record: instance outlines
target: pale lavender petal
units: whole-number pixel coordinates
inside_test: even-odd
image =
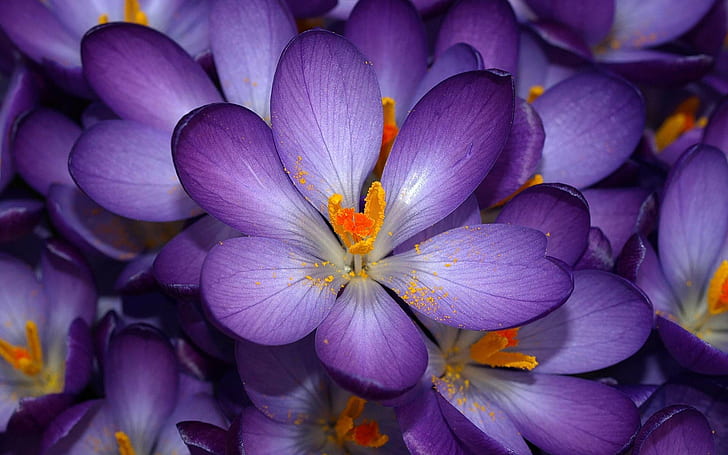
[[[518,56],[518,27],[514,13],[507,0],[464,0],[455,4],[447,13],[440,29],[435,50],[436,57],[440,55],[449,47],[460,42],[472,45],[481,54],[484,68],[496,68],[516,75]]]
[[[641,137],[645,119],[645,108],[641,95],[633,86],[613,76],[597,72],[586,72],[566,80],[548,90],[532,104],[542,119],[546,136],[540,172],[545,181],[561,182],[580,188],[588,186],[607,176],[621,165],[633,151]]]
[[[650,243],[642,236],[635,235],[626,243],[622,255],[639,255],[634,257],[635,261],[633,274],[627,275],[627,278],[632,279],[647,295],[650,299],[656,311],[671,314],[677,312],[678,308],[678,302],[666,278],[661,264],[656,253]]]
[[[571,275],[544,255],[547,238],[538,231],[524,227],[491,224],[471,226],[447,231],[420,244],[414,250],[380,260],[369,268],[369,275],[398,294],[413,309],[432,319],[445,324],[473,330],[497,330],[525,323],[550,311],[564,301],[572,290]]]
[[[79,187],[94,201],[110,211],[129,218],[150,221],[170,221],[188,218],[201,213],[201,209],[184,192],[175,172],[169,145],[170,134],[137,122],[122,120],[111,120],[99,123],[84,131],[72,150],[69,162],[70,172]]]
[[[75,141],[81,133],[81,128],[63,115],[50,109],[39,109],[24,117],[17,127],[14,139],[12,151],[18,173],[23,177],[28,184],[43,195],[47,195],[51,183],[61,183],[75,185],[68,171],[68,157]]]
[[[692,147],[673,168],[666,183],[659,223],[659,244],[660,258],[665,276],[678,299],[684,302],[698,300],[712,273],[715,260],[725,240],[728,229],[728,211],[723,209],[728,206],[728,164],[724,153],[713,147],[705,145]]]
[[[165,287],[167,291],[184,295],[197,294],[199,290],[200,276],[203,262],[208,252],[217,242],[240,236],[240,232],[233,229],[209,216],[205,216],[183,231],[166,244],[161,250],[154,261],[153,272],[159,284]]]
[[[250,0],[246,1],[222,0],[215,2],[210,15],[210,33],[211,47],[221,85],[227,100],[251,109],[264,119],[270,122],[270,96],[273,78],[278,59],[287,43],[296,35],[296,27],[291,13],[283,0]]]
[[[427,362],[427,352],[416,325],[378,283],[371,280],[353,279],[348,284],[334,306],[331,312],[321,324],[316,333],[316,352],[329,373],[340,385],[360,396],[369,399],[387,399],[400,395],[418,382],[424,372]],[[390,368],[381,368],[387,364]]]
[[[0,254],[0,309],[0,338],[16,345],[25,345],[25,329],[26,321],[30,320],[35,322],[41,335],[49,317],[47,299],[40,284],[37,280],[31,268],[23,262],[5,254]]]
[[[328,199],[334,194],[342,194],[342,207],[358,207],[363,184],[374,165],[379,154],[383,125],[381,97],[373,67],[355,47],[343,38],[324,30],[312,30],[297,37],[286,49],[281,57],[274,80],[271,98],[271,119],[276,147],[294,185],[322,213],[327,213]]]
[[[439,221],[458,207],[474,190],[490,169],[504,146],[512,120],[513,104],[513,86],[510,76],[484,71],[459,74],[443,82],[432,90],[414,107],[396,138],[382,176],[382,185],[386,193],[387,206],[383,225],[371,256],[381,258],[403,241]]]
[[[512,195],[530,179],[536,170],[541,157],[545,137],[543,126],[539,116],[529,103],[517,97],[513,125],[503,150],[485,179],[475,191],[480,205],[484,208],[494,205]]]
[[[320,425],[313,426],[307,425],[294,425],[281,423],[268,418],[255,408],[248,408],[243,411],[241,422],[241,436],[246,455],[286,454],[291,455],[307,455],[318,452],[335,454],[340,447],[333,442],[327,440],[326,434]]]
[[[374,67],[381,91],[382,97],[389,97],[395,100],[398,109],[397,118],[404,119],[408,107],[412,105],[414,92],[427,67],[427,40],[423,23],[413,4],[406,0],[362,0],[356,5],[346,23],[346,36],[362,53]]]
[[[610,34],[610,42],[620,47],[634,48],[651,47],[668,42],[688,31],[706,14],[713,4],[713,0],[697,0],[691,3],[689,8],[685,8],[684,3],[674,0],[655,0],[647,2],[636,0],[615,0],[614,24]]]
[[[597,270],[574,271],[574,290],[568,300],[553,312],[543,318],[521,327],[518,333],[519,344],[512,350],[535,356],[538,363],[535,372],[542,373],[573,374],[592,371],[610,366],[625,359],[635,353],[644,344],[653,327],[653,310],[647,299],[634,285],[615,275]]]
[[[529,227],[537,229],[545,234],[547,238],[546,254],[564,261],[569,265],[573,265],[586,249],[590,224],[588,208],[585,200],[579,191],[569,186],[556,184],[544,184],[529,188],[520,193],[503,208],[496,221],[502,223]]]
[[[709,422],[703,414],[694,408],[683,405],[675,405],[667,407],[651,416],[636,436],[632,453],[636,455],[660,455],[670,453],[681,453],[710,454],[715,453],[715,443],[713,437],[713,431]]]
[[[116,114],[125,119],[137,121],[165,131],[171,131],[182,116],[196,107],[221,100],[220,95],[201,67],[178,45],[168,37],[150,28],[128,23],[109,23],[95,28],[85,36],[81,44],[84,75],[96,93]]]
[[[177,362],[170,344],[160,332],[150,326],[136,324],[123,329],[112,337],[106,359],[104,380],[108,406],[119,429],[129,436],[138,452],[147,453],[151,450],[160,429],[172,412],[177,401],[178,385],[178,371]]]
[[[253,237],[240,237],[221,242],[210,251],[203,265],[201,280],[201,291],[208,313],[217,324],[236,336],[263,344],[286,344],[302,338],[316,328],[330,311],[339,290],[345,282],[344,272],[334,265],[321,261],[310,253],[278,240]]]

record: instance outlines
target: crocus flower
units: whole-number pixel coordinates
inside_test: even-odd
[[[416,105],[396,139],[380,182],[371,183],[362,212],[358,211],[362,188],[379,154],[382,125],[381,97],[373,70],[360,53],[344,39],[327,32],[311,30],[290,43],[278,65],[271,98],[272,130],[256,115],[238,106],[221,104],[204,107],[181,120],[173,141],[173,154],[178,173],[188,193],[212,215],[250,236],[224,241],[214,247],[203,264],[201,287],[208,314],[228,333],[262,344],[285,344],[300,339],[318,327],[316,342],[317,353],[335,379],[365,398],[394,396],[413,386],[425,368],[426,353],[415,325],[388,294],[387,287],[406,301],[413,310],[450,324],[476,328],[512,326],[533,318],[559,304],[570,290],[569,275],[543,256],[544,236],[530,229],[477,225],[447,232],[404,253],[389,257],[392,249],[453,211],[465,200],[490,167],[507,136],[512,110],[513,91],[509,77],[489,72],[462,73],[438,85]],[[382,364],[398,365],[397,369],[380,368]]]
[[[665,186],[658,227],[659,257],[647,242],[642,241],[640,257],[636,261],[636,282],[650,297],[657,313],[657,328],[667,349],[682,366],[706,374],[728,374],[728,298],[726,290],[728,286],[728,213],[725,209],[728,205],[728,164],[724,153],[709,145],[697,145],[687,150],[672,169]]]
[[[225,422],[212,397],[208,385],[180,374],[172,347],[162,334],[152,327],[141,324],[135,324],[122,329],[111,337],[104,363],[104,386],[106,398],[83,403],[67,410],[56,419],[44,436],[44,453],[69,455],[95,453],[112,455],[151,455],[155,453],[185,453],[187,449],[176,429],[176,422],[193,419],[224,427]]]
[[[239,374],[255,407],[244,409],[239,428],[230,431],[239,431],[246,455],[278,453],[299,454],[323,453],[334,455],[376,453],[407,454],[393,410],[365,400],[337,386],[328,376],[316,356],[313,335],[293,344],[281,346],[262,346],[240,340],[236,346],[236,356]]]
[[[545,317],[517,328],[483,333],[457,329],[426,321],[435,342],[427,342],[430,356],[428,372],[436,391],[485,435],[485,446],[495,453],[531,453],[523,438],[550,453],[608,454],[617,453],[627,446],[638,425],[637,409],[630,399],[609,386],[565,375],[597,370],[627,358],[642,346],[652,327],[652,310],[646,299],[636,287],[615,275],[595,270],[574,272],[574,291],[566,303]],[[448,425],[433,429],[431,435],[423,434],[417,413],[423,403],[409,403],[398,409],[398,415],[408,423],[403,427],[406,442],[419,440],[414,447],[436,446],[441,436],[458,427],[458,417],[440,406]],[[436,453],[425,450],[414,453]]]
[[[50,241],[44,250],[41,262],[41,281],[37,278],[32,269],[23,262],[5,254],[0,257],[0,302],[3,306],[3,317],[0,332],[0,385],[3,397],[0,413],[0,425],[4,431],[8,421],[21,399],[63,393],[72,395],[81,391],[89,379],[91,372],[91,343],[88,327],[95,314],[96,295],[89,268],[75,250],[57,241]]]
[[[71,2],[52,0],[47,2],[16,0],[4,1],[3,15],[0,19],[0,25],[17,47],[34,61],[44,66],[56,83],[75,94],[89,96],[91,92],[82,74],[79,44],[85,32],[95,25],[115,21],[121,21],[151,26],[166,33],[193,55],[199,55],[208,48],[208,17],[209,1],[179,0],[172,2],[155,2],[148,0],[109,0],[97,1],[83,0]]]

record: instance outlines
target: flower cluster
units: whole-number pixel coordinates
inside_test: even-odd
[[[0,24],[0,453],[30,455],[246,455],[715,454],[728,454],[728,0],[2,0]]]

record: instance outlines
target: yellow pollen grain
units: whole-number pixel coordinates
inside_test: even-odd
[[[334,194],[329,197],[328,204],[329,220],[335,232],[351,254],[365,255],[373,250],[376,238],[383,224],[386,204],[385,192],[380,182],[376,181],[371,184],[365,199],[364,213],[356,212],[354,208],[342,208],[343,196],[339,194]]]
[[[146,26],[149,26],[147,15],[142,11],[139,0],[124,0],[124,22],[133,23]],[[101,14],[98,19],[98,23],[103,24],[108,23],[110,19],[108,14]]]

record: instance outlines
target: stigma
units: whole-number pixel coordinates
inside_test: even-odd
[[[693,96],[680,103],[671,115],[667,117],[657,130],[655,134],[655,144],[659,152],[671,144],[686,132],[691,130],[697,126],[704,127],[707,122],[707,118],[702,117],[696,120],[696,115],[699,108],[700,102],[697,97]]]
[[[142,10],[139,3],[139,0],[124,0],[124,22],[134,23],[147,26],[148,24],[148,19],[146,15]],[[109,18],[108,14],[103,14],[99,16],[98,23],[101,24],[109,23]]]
[[[358,424],[354,423],[363,413],[366,401],[356,396],[350,396],[348,400],[345,408],[338,417],[334,427],[335,439],[337,444],[341,446],[346,442],[353,442],[362,447],[378,448],[387,443],[389,439],[387,435],[380,433],[378,423],[373,420],[363,420]]]
[[[709,313],[712,315],[720,314],[728,311],[728,260],[723,260],[721,264],[718,267],[710,281],[707,294],[707,301]]]
[[[385,165],[391,151],[393,143],[399,131],[396,121],[396,105],[395,100],[389,97],[383,97],[382,102],[384,121],[380,152],[374,171],[376,175],[381,176]]]
[[[117,444],[119,451],[119,455],[136,455],[136,452],[131,443],[130,439],[127,434],[122,431],[118,431],[114,433]]]
[[[36,324],[32,321],[27,321],[25,329],[26,335],[26,347],[16,346],[0,338],[0,356],[9,364],[14,368],[28,376],[35,376],[43,370],[43,356],[42,347]]]
[[[358,212],[353,208],[341,208],[343,196],[339,194],[332,195],[328,201],[329,220],[335,232],[352,255],[365,255],[373,250],[376,238],[383,224],[386,203],[384,189],[378,180],[371,184],[367,194],[363,213]]]
[[[516,352],[504,352],[503,350],[510,347],[514,347],[518,345],[517,335],[519,328],[514,328],[498,331],[488,332],[479,340],[470,347],[470,355],[471,359],[481,364],[493,367],[502,367],[515,368],[532,371],[538,364],[535,357]]]
[[[534,85],[529,88],[529,90],[526,101],[530,104],[534,102],[537,99],[543,94],[545,90],[543,86],[539,85]]]

